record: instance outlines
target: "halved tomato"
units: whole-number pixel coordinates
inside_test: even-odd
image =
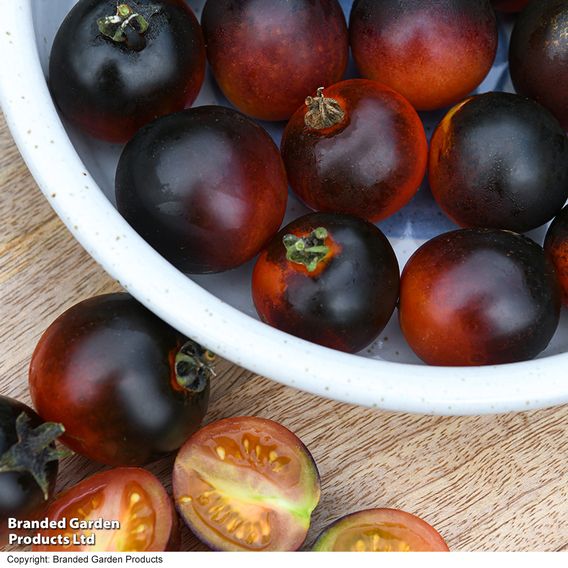
[[[177,519],[173,505],[165,489],[157,478],[148,471],[138,468],[118,468],[93,475],[60,495],[48,509],[47,516],[50,521],[59,521],[58,529],[41,531],[41,544],[33,546],[34,551],[138,552],[171,550],[179,537]]]
[[[313,547],[313,551],[342,552],[445,552],[449,551],[447,544],[439,533],[430,525],[418,517],[400,510],[382,508],[366,510],[354,513],[341,518],[328,526],[318,538]]]
[[[320,499],[320,479],[315,462],[304,444],[291,432],[281,425],[270,420],[254,417],[239,417],[221,420],[204,427],[191,437],[181,449],[176,459],[173,476],[175,502],[182,517],[197,537],[213,549],[232,551],[275,551],[297,550],[304,542],[310,523],[311,515]]]

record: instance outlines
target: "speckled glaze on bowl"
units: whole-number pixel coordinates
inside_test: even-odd
[[[234,271],[218,275],[188,278],[163,259],[130,228],[113,206],[114,169],[122,147],[94,141],[62,123],[53,104],[44,77],[53,36],[74,0],[1,0],[0,53],[2,58],[0,93],[2,107],[20,151],[48,201],[83,247],[120,283],[151,310],[176,328],[232,361],[276,381],[329,398],[388,410],[449,415],[492,413],[545,407],[568,402],[567,364],[568,318],[564,311],[560,328],[547,350],[534,361],[496,367],[468,368],[440,368],[423,366],[404,343],[395,315],[379,339],[368,349],[357,355],[348,355],[320,347],[273,329],[257,320],[250,294],[251,263]],[[456,228],[440,213],[425,185],[410,205],[380,225],[391,241],[401,264],[425,241],[442,232]],[[494,68],[479,90],[511,90],[506,59],[510,20],[501,22],[499,50]],[[209,76],[196,104],[227,104]],[[422,115],[429,135],[444,111]],[[292,198],[285,223],[307,210]],[[282,124],[269,126],[270,133],[279,141]],[[189,1],[199,18],[204,0]],[[541,243],[544,231],[540,230],[530,235]],[[347,13],[352,2],[345,0],[342,4]]]

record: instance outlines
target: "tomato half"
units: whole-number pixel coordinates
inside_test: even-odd
[[[42,543],[33,547],[34,551],[140,552],[170,550],[179,536],[175,511],[167,492],[156,477],[148,471],[138,468],[117,468],[91,476],[62,494],[49,508],[46,516],[52,521],[66,520],[66,527],[41,532]],[[96,528],[88,523],[97,520],[119,523],[119,527]],[[69,544],[56,543],[68,539]],[[94,543],[88,541],[94,537]],[[76,523],[82,528],[74,527]]]
[[[448,552],[449,548],[440,534],[430,525],[418,517],[404,511],[392,509],[370,509],[348,515],[336,521],[326,528],[314,544],[313,550],[317,551],[354,552]]]
[[[175,463],[173,476],[174,496],[178,510],[189,527],[199,539],[214,549],[232,551],[276,551],[297,550],[304,542],[310,523],[311,515],[320,499],[320,479],[314,460],[305,446],[292,432],[272,421],[255,417],[238,417],[223,420],[210,424],[193,435],[181,449]]]

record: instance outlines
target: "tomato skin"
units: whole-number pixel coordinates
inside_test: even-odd
[[[545,252],[550,260],[554,265],[562,289],[563,303],[568,307],[568,207],[565,207],[555,219],[550,226],[547,233],[544,245]]]
[[[553,113],[565,131],[568,131],[568,43],[566,39],[566,29],[568,25],[568,3],[564,0],[548,0],[550,1],[533,2],[517,17],[511,38],[509,56],[509,64],[512,81],[517,92],[534,99]]]
[[[207,425],[192,436],[180,450],[174,466],[173,483],[176,506],[187,525],[198,538],[212,549],[224,551],[290,551],[299,549],[306,538],[312,513],[320,500],[321,486],[319,473],[310,452],[297,436],[280,424],[264,418],[247,416],[223,419]]]
[[[418,517],[404,511],[392,509],[371,509],[350,514],[335,521],[325,529],[315,542],[313,550],[323,552],[354,552],[358,551],[393,552],[448,552],[449,548],[440,534],[430,525]],[[373,531],[376,537],[373,542]],[[379,546],[373,548],[374,543]]]
[[[514,13],[522,11],[526,7],[530,0],[492,0],[492,4],[496,10],[507,13]]]
[[[41,532],[43,537],[67,536],[96,533],[95,545],[79,544],[61,545],[42,544],[33,546],[33,551],[52,552],[66,551],[71,552],[135,552],[172,550],[171,545],[179,539],[176,513],[168,494],[157,478],[148,471],[138,468],[117,468],[95,474],[77,484],[58,496],[48,509],[46,515],[50,521],[59,521],[66,518],[67,529],[47,530]],[[79,522],[100,519],[107,521],[119,521],[120,529],[83,530],[70,527],[71,519],[78,519]],[[144,526],[151,525],[148,532],[141,535],[142,543],[126,533],[133,528],[129,525],[138,518]],[[129,500],[132,494],[136,495],[137,502]]]
[[[266,131],[239,112],[224,107],[204,106],[161,118],[143,129],[126,145],[119,162],[116,177],[116,194],[118,209],[139,234],[166,258],[181,270],[191,273],[219,272],[236,267],[253,258],[279,228],[285,212],[288,193],[286,175],[278,149]]]
[[[391,89],[373,81],[357,79],[340,82],[324,90],[324,96],[336,100],[346,114],[343,120],[334,126],[318,130],[305,125],[306,105],[299,109],[290,120],[284,132],[281,150],[288,174],[290,185],[303,202],[316,211],[351,214],[376,222],[392,215],[411,200],[422,182],[426,169],[428,146],[423,126],[415,110],[404,98]],[[377,137],[377,132],[381,132],[383,136]]]
[[[432,110],[445,107],[455,103],[466,96],[480,84],[490,70],[496,54],[498,35],[496,17],[489,0],[438,0],[427,2],[420,0],[356,0],[353,5],[350,18],[350,30],[351,46],[356,64],[363,77],[384,83],[404,96],[417,110]]]
[[[109,294],[86,300],[72,307],[53,322],[43,335],[34,352],[30,367],[30,387],[33,402],[39,414],[45,419],[62,423],[67,430],[61,440],[74,451],[106,465],[142,465],[177,449],[199,426],[206,412],[209,393],[209,381],[194,390],[181,388],[176,382],[174,358],[187,339],[155,316],[127,294]]]
[[[285,2],[278,0],[208,0],[203,11],[202,24],[207,46],[207,55],[217,82],[228,99],[241,111],[256,118],[273,121],[288,119],[302,103],[306,96],[322,85],[330,85],[340,80],[347,66],[349,50],[347,27],[342,10],[337,0],[292,0]]]
[[[409,260],[402,274],[399,316],[402,331],[409,345],[422,360],[431,365],[458,366],[495,365],[532,359],[547,347],[558,326],[560,311],[560,292],[553,266],[546,258],[541,247],[526,237],[507,231],[476,229],[465,229],[444,234],[426,243]]]
[[[433,195],[445,214],[461,227],[480,227],[525,232],[540,226],[549,221],[560,211],[568,197],[568,139],[556,119],[543,107],[530,99],[509,93],[494,92],[471,97],[451,109],[437,127],[430,144],[429,179]]]
[[[198,22],[188,5],[182,0],[138,0],[136,5],[145,8],[156,5],[160,7],[160,12],[149,17],[149,28],[145,35],[147,45],[140,51],[136,52],[103,36],[97,26],[97,20],[102,17],[115,15],[117,8],[116,0],[80,0],[69,13],[57,33],[50,57],[49,84],[53,97],[64,117],[92,136],[112,142],[123,143],[132,137],[139,128],[157,117],[177,111],[193,103],[203,83],[205,68],[205,50],[203,36]]]
[[[399,290],[399,271],[397,259],[389,242],[377,227],[359,218],[343,215],[324,213],[313,213],[295,220],[278,233],[258,258],[253,274],[252,295],[257,312],[264,322],[290,334],[327,347],[351,353],[357,352],[371,343],[386,326],[395,308]],[[303,238],[319,227],[325,228],[330,236],[325,240],[331,251],[311,274],[304,266],[287,260],[283,238],[287,233]]]
[[[5,544],[8,534],[15,531],[7,529],[7,520],[12,517],[22,520],[38,516],[47,504],[42,490],[31,474],[26,471],[22,472],[15,471],[5,472],[0,472],[0,543]],[[29,418],[30,427],[35,428],[41,425],[43,421],[30,407],[16,400],[0,395],[0,457],[4,455],[18,440],[16,425],[17,418],[23,413]],[[54,460],[44,465],[48,483],[47,490],[49,499],[53,495],[58,471],[58,461]]]

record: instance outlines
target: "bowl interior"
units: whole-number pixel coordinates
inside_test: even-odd
[[[457,228],[454,224],[444,216],[432,198],[426,179],[420,190],[412,202],[396,215],[379,224],[382,231],[386,234],[394,248],[402,268],[410,256],[421,244],[439,234]],[[81,158],[108,199],[114,206],[114,175],[122,146],[100,142],[82,134],[70,125],[66,125],[69,136]],[[217,275],[191,276],[195,282],[225,302],[252,317],[258,319],[251,299],[250,288],[253,261],[238,269]],[[32,0],[33,15],[37,47],[44,72],[46,76],[52,42],[58,27],[69,10],[76,2],[72,0]],[[407,364],[422,364],[402,338],[396,312],[387,327],[378,339],[360,355],[381,360]],[[498,52],[493,68],[476,92],[497,90],[514,92],[508,71],[507,56],[512,19],[500,18]],[[205,82],[195,105],[216,104],[231,106],[219,90],[208,69]],[[568,341],[568,317],[564,309],[558,331],[548,347],[539,357],[545,357],[565,352]],[[285,223],[307,212],[306,208],[291,193]],[[446,113],[442,111],[421,114],[428,137],[430,137],[437,123]],[[284,123],[262,123],[279,145]],[[199,19],[206,0],[189,0],[188,2]],[[542,244],[545,232],[545,227],[529,233],[530,237]],[[340,0],[347,17],[353,0]],[[351,62],[345,78],[357,76],[355,68]]]

